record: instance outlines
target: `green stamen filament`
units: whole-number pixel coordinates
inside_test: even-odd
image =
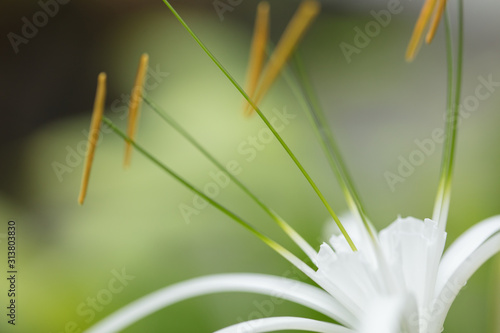
[[[286,80],[303,106],[307,113],[332,170],[336,176],[346,199],[348,205],[354,215],[359,215],[371,238],[375,240],[374,229],[367,217],[351,178],[327,121],[324,112],[319,103],[307,75],[302,61],[299,55],[296,53],[295,61],[299,77],[299,81],[302,85],[302,90],[295,84],[296,78],[288,71],[285,72]]]
[[[270,130],[302,173],[322,202],[332,217],[347,241],[353,251],[357,251],[356,247],[335,213],[328,203],[323,195],[312,179],[284,141],[258,107],[250,98],[236,81],[215,57],[201,41],[167,0],[162,0],[165,4],[188,32],[209,57],[217,66],[254,109],[262,120]]]
[[[117,128],[111,120],[106,117],[103,117],[102,121],[107,124],[112,131],[123,139],[154,164],[167,173],[187,188],[196,194],[226,215],[241,225],[278,253],[297,267],[304,270],[306,274],[312,271],[306,264],[282,246],[259,231],[254,227],[236,214],[219,203],[206,195],[184,179],[168,167],[162,163],[138,144],[131,140],[124,132]]]
[[[272,219],[309,257],[313,261],[315,261],[316,252],[314,250],[292,227],[266,205],[242,183],[235,176],[228,172],[226,170],[220,162],[216,159],[197,141],[179,124],[158,106],[147,98],[143,97],[144,102],[160,117],[177,131],[196,148],[222,172],[228,177],[263,210],[269,215]]]
[[[448,83],[446,129],[446,138],[443,151],[440,180],[433,213],[433,219],[438,222],[441,227],[444,228],[447,220],[450,200],[450,195],[452,183],[452,177],[456,147],[456,143],[458,126],[459,108],[461,96],[462,76],[464,28],[463,5],[463,0],[459,0],[458,48],[456,66],[455,71],[456,81],[453,83],[453,67],[452,40],[450,22],[447,14],[445,15],[447,60],[448,68],[448,74],[447,79]]]

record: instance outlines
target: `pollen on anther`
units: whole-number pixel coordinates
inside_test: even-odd
[[[437,0],[427,0],[424,4],[418,19],[415,26],[407,49],[406,56],[406,60],[409,62],[413,61],[420,46],[424,32],[430,20],[436,6]]]
[[[248,96],[252,99],[256,89],[264,64],[266,47],[269,37],[269,21],[270,7],[268,2],[262,2],[258,5],[252,44],[250,54],[247,76],[246,88],[245,90]],[[251,115],[251,109],[249,103],[245,99],[243,109],[245,115]]]
[[[434,37],[442,17],[444,10],[446,6],[447,0],[438,0],[439,2],[432,21],[428,32],[425,40],[427,44],[431,43]]]
[[[98,82],[97,89],[89,134],[87,149],[82,180],[78,201],[81,206],[84,202],[87,191],[90,173],[96,147],[99,136],[101,123],[104,111],[106,92],[106,73],[100,73],[98,77]]]
[[[147,72],[149,57],[147,54],[143,54],[140,59],[138,68],[134,84],[131,94],[129,109],[127,134],[130,139],[134,141],[137,130],[137,126],[139,115],[139,108],[141,103],[145,78]],[[132,149],[131,143],[127,141],[125,149],[124,167],[128,167],[130,165]]]
[[[312,0],[304,0],[300,5],[297,11],[287,27],[263,71],[263,73],[253,100],[256,105],[260,102],[276,79],[284,66],[290,57],[307,30],[319,13],[320,9],[320,5],[318,1]]]

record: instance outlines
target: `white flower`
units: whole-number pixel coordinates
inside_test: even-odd
[[[379,251],[374,251],[373,247],[365,246],[357,252],[349,251],[343,236],[334,236],[330,241],[331,245],[323,244],[319,252],[317,278],[321,286],[337,299],[345,299],[344,304],[356,318],[369,318],[363,321],[361,332],[397,332],[401,331],[427,333],[441,332],[445,317],[456,296],[467,280],[479,266],[500,250],[500,216],[483,221],[472,228],[456,241],[442,257],[447,234],[433,221],[429,219],[422,221],[412,217],[398,219],[378,234]],[[396,324],[391,331],[380,319],[384,318]],[[356,244],[369,244],[369,242],[362,242],[353,235]],[[392,304],[396,311],[387,311],[387,304]],[[361,233],[350,233],[359,236]]]
[[[500,216],[495,216],[476,224],[455,241],[442,256],[446,235],[433,220],[428,219],[424,221],[411,217],[398,219],[378,234],[379,250],[370,246],[359,248],[357,252],[351,251],[343,236],[333,236],[328,244],[321,245],[317,258],[317,271],[307,271],[310,276],[323,290],[305,283],[280,277],[255,274],[224,274],[198,278],[161,289],[134,302],[89,329],[87,333],[116,332],[160,309],[180,301],[197,296],[222,292],[252,292],[281,298],[301,304],[324,314],[342,325],[302,318],[288,317],[266,318],[245,322],[217,331],[217,333],[254,333],[288,329],[330,333],[334,332],[389,333],[395,332],[438,333],[442,331],[444,320],[453,301],[470,276],[486,261],[500,251]],[[364,233],[360,229],[359,238]]]
[[[317,110],[310,111],[321,141],[344,193],[352,215],[341,219],[337,217],[315,184],[297,159],[257,106],[194,34],[168,2],[163,0],[200,45],[241,93],[266,124],[298,167],[325,205],[339,229],[339,233],[330,237],[329,244],[323,243],[317,252],[293,229],[235,178],[228,174],[231,179],[262,208],[303,251],[315,265],[314,269],[231,211],[204,194],[159,161],[117,128],[107,118],[103,120],[119,135],[155,164],[258,237],[315,282],[319,287],[286,278],[256,274],[224,274],[198,278],[161,289],[128,305],[89,329],[87,333],[116,332],[160,309],[185,299],[213,293],[228,292],[247,292],[264,294],[298,303],[324,314],[337,323],[294,317],[277,317],[248,321],[219,330],[218,333],[255,333],[289,329],[329,333],[438,333],[442,331],[446,316],[458,293],[473,273],[486,261],[500,251],[500,216],[492,217],[476,224],[455,241],[443,254],[446,240],[445,228],[448,213],[456,135],[456,127],[452,120],[457,118],[458,104],[449,105],[448,120],[441,178],[432,219],[399,218],[377,234],[367,217],[330,133]],[[264,71],[264,88],[253,86],[258,100],[263,96],[286,62],[305,29],[319,10],[319,4],[311,0],[305,0],[301,8],[299,17],[291,21],[298,25],[287,30],[283,43],[278,44],[276,57],[271,56],[270,64]],[[204,148],[152,103],[144,98],[148,104],[222,170],[221,166]],[[458,77],[455,89],[449,81],[449,95],[459,101],[461,79]],[[454,73],[460,78],[461,55]],[[265,5],[259,9],[268,16],[269,7]],[[265,43],[256,43],[262,46],[255,54],[262,53]],[[260,38],[266,38],[264,30]],[[101,79],[101,93],[104,84]],[[309,109],[306,100],[304,108]],[[88,180],[88,172],[83,184]]]

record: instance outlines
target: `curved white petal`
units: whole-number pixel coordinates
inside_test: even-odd
[[[319,285],[336,299],[347,309],[359,319],[364,313],[363,309],[366,302],[378,293],[380,283],[376,269],[370,262],[368,262],[361,251],[347,253],[341,252],[336,254],[328,244],[323,243],[317,256],[318,268],[315,278],[315,282]]]
[[[299,330],[311,332],[326,333],[355,333],[355,331],[336,324],[319,321],[305,318],[295,317],[273,317],[269,318],[265,318],[244,322],[219,330],[213,333],[259,333],[286,330]]]
[[[500,233],[499,233],[489,239],[481,245],[465,260],[461,264],[454,272],[446,282],[444,286],[434,301],[432,308],[430,310],[429,316],[432,320],[430,332],[440,332],[445,320],[447,314],[458,293],[468,280],[480,266],[494,255],[500,251]]]
[[[248,292],[269,295],[273,298],[289,300],[308,307],[326,315],[348,326],[354,326],[357,320],[329,294],[318,288],[305,283],[290,279],[268,275],[256,274],[223,274],[197,278],[160,289],[133,302],[104,319],[86,331],[86,333],[103,333],[116,332],[145,317],[169,305],[191,298],[203,295],[222,292]]]
[[[362,320],[362,325],[358,333],[396,333],[400,332],[405,306],[405,298],[397,296],[387,297],[380,297],[373,299],[367,307],[367,315]]]
[[[436,295],[441,292],[446,283],[462,263],[485,241],[496,233],[500,232],[500,216],[498,215],[489,218],[478,223],[469,229],[458,238],[448,249],[443,256],[439,269],[436,286]]]

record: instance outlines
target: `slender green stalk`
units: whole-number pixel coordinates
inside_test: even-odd
[[[346,166],[322,108],[320,104],[309,80],[302,59],[297,52],[295,58],[295,63],[299,77],[298,81],[303,89],[297,88],[293,81],[294,76],[286,71],[285,75],[291,77],[287,80],[294,91],[300,90],[296,95],[297,98],[303,100],[301,103],[306,111],[332,170],[336,176],[341,187],[349,207],[354,215],[360,217],[370,236],[374,238],[374,229],[369,220],[357,193],[351,177]],[[301,89],[303,94],[299,93]]]
[[[262,120],[270,130],[305,177],[324,205],[332,217],[347,241],[353,251],[357,251],[356,247],[335,213],[315,183],[293,153],[262,112],[246,93],[243,89],[223,66],[208,49],[186,23],[169,2],[168,0],[162,0],[183,26],[198,44],[229,80],[254,109]]]
[[[445,16],[447,60],[448,73],[447,77],[448,83],[447,103],[446,136],[445,144],[443,148],[443,154],[440,179],[433,215],[433,219],[437,221],[442,228],[445,227],[448,215],[452,182],[452,178],[457,140],[459,110],[461,98],[462,79],[463,57],[464,31],[464,19],[463,0],[458,0],[459,8],[457,57],[455,65],[455,69],[453,69],[453,51],[451,29],[450,21],[447,12]],[[452,81],[455,76],[455,82]]]
[[[236,214],[208,196],[194,186],[157,159],[129,137],[122,131],[116,127],[112,121],[106,117],[103,117],[102,121],[108,125],[115,133],[129,143],[140,153],[154,164],[167,173],[179,182],[206,201],[249,231],[297,267],[309,275],[310,267],[282,246],[259,231],[254,227]]]
[[[453,92],[454,88],[453,75],[453,47],[450,21],[448,12],[446,12],[444,16],[445,22],[446,46],[447,79],[447,101],[446,106],[447,106],[445,126],[446,133],[450,133],[452,124],[451,120],[453,116]],[[433,220],[439,222],[443,206],[445,184],[447,177],[447,167],[450,156],[448,148],[451,137],[452,136],[446,135],[444,144],[443,145],[443,150],[438,190],[436,197],[433,215]]]
[[[226,168],[216,159],[191,135],[179,124],[156,104],[147,98],[143,97],[144,102],[159,116],[179,133],[195,147],[210,161],[258,205],[266,214],[270,216],[275,223],[301,248],[310,259],[314,262],[315,260],[316,253],[312,247],[282,218],[265,204],[231,173],[227,172]]]
[[[464,19],[463,0],[458,0],[459,10],[458,40],[458,47],[456,67],[456,79],[454,95],[454,104],[453,106],[454,110],[451,134],[450,147],[450,157],[448,165],[448,183],[444,190],[447,191],[451,185],[452,175],[454,167],[454,160],[456,148],[458,126],[459,108],[460,108],[462,84],[463,55],[464,33]]]

